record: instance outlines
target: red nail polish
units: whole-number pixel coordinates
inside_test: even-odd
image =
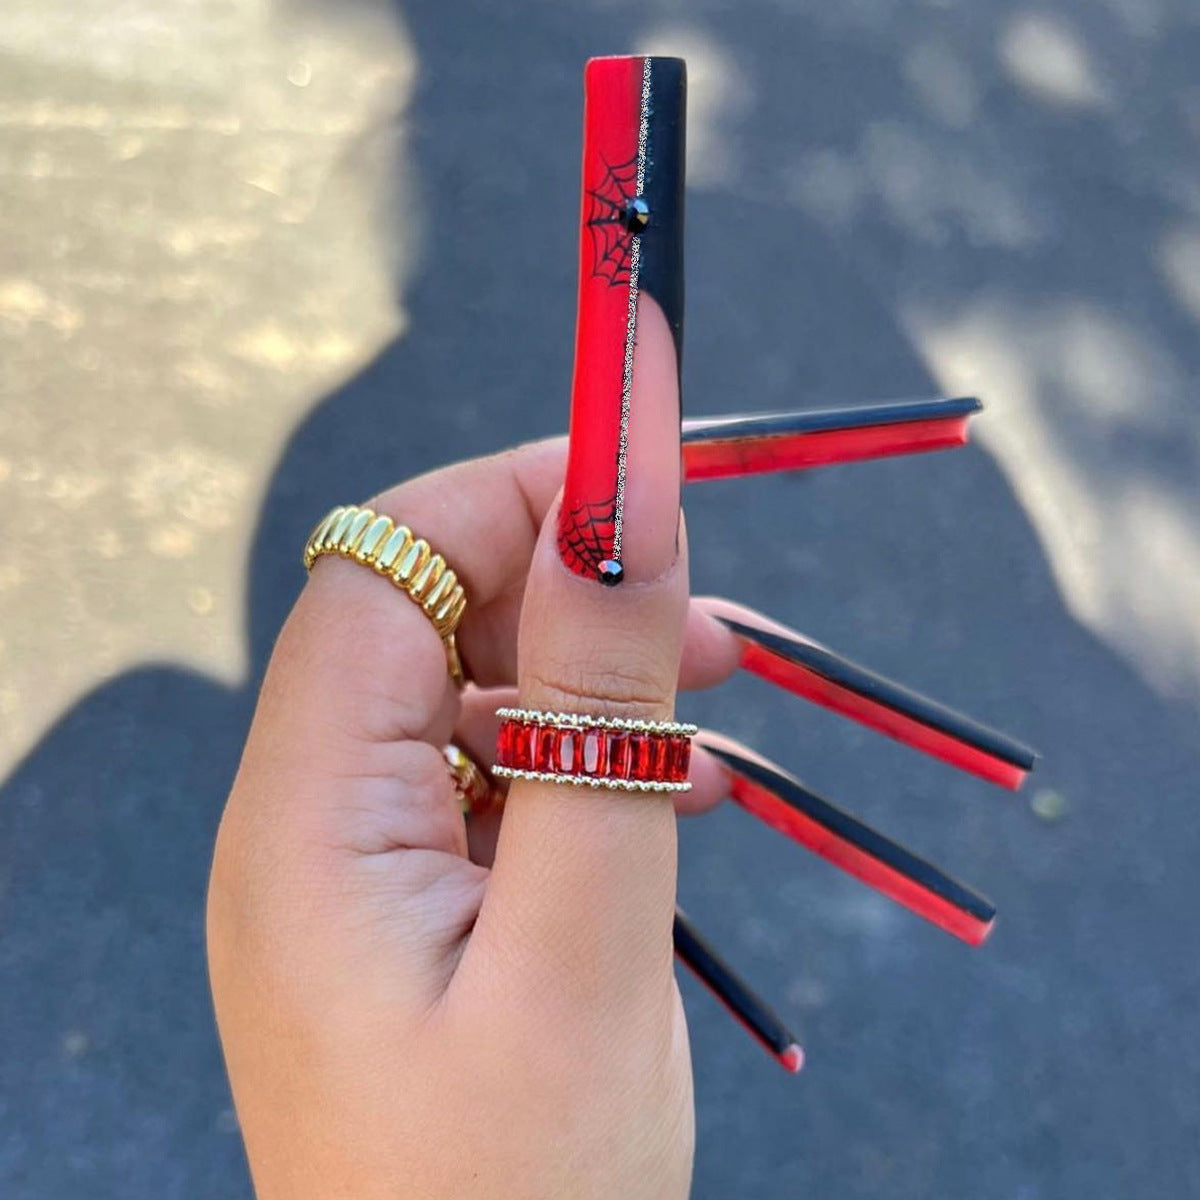
[[[682,272],[684,65],[680,59],[634,56],[590,60],[585,70],[585,108],[577,330],[568,463],[558,530],[558,549],[565,564],[576,573],[614,586],[623,579],[624,498],[631,387],[637,335],[638,297],[644,291],[662,307],[675,341],[677,363],[681,346],[683,301]]]

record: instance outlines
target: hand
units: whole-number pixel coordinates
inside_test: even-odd
[[[443,552],[467,585],[471,601],[458,638],[474,686],[460,694],[448,683],[443,645],[420,609],[364,566],[323,556],[279,638],[218,839],[210,887],[208,933],[213,994],[234,1095],[260,1200],[348,1197],[682,1197],[688,1192],[694,1136],[686,1028],[670,965],[676,850],[673,806],[661,797],[518,781],[502,814],[465,825],[441,751],[450,739],[489,759],[499,705],[659,719],[672,715],[676,688],[711,686],[739,667],[994,781],[1016,787],[1033,760],[1028,749],[882,678],[767,619],[723,601],[688,601],[685,538],[678,503],[680,473],[676,344],[680,329],[681,64],[630,58],[589,63],[585,178],[595,178],[581,239],[581,300],[571,445],[553,441],[430,474],[384,494],[371,506],[412,528]],[[709,733],[693,752],[690,791],[674,807],[699,812],[729,794],[759,819],[971,943],[985,938],[994,911],[988,903],[741,746]],[[699,478],[962,443],[965,402],[941,402],[920,421],[907,412],[903,435],[880,439],[887,426],[755,418],[722,424],[694,463]],[[644,157],[649,206],[635,207],[609,163]],[[801,1052],[777,1020],[763,1019],[758,1037],[792,1071]],[[608,513],[624,486],[624,554],[615,522],[591,539],[592,512]],[[640,293],[622,257],[633,229],[642,229]],[[618,460],[614,404],[628,416],[628,457]],[[559,526],[559,509],[582,518]]]
[[[369,569],[337,558],[321,558],[279,638],[218,838],[209,901],[209,954],[218,1025],[259,1197],[669,1197],[687,1194],[693,1146],[692,1092],[686,1027],[671,967],[676,835],[671,802],[655,796],[526,783],[511,788],[493,866],[470,858],[462,815],[440,751],[461,721],[478,729],[498,697],[469,690],[465,711],[447,677],[442,644],[419,608]],[[471,606],[460,632],[463,657],[473,677],[487,686],[519,686],[524,706],[657,718],[671,715],[682,659],[686,682],[699,685],[727,675],[737,663],[737,643],[715,620],[688,610],[685,541],[678,515],[678,414],[669,331],[652,302],[642,315],[634,400],[637,455],[631,455],[625,584],[612,590],[569,572],[555,550],[554,498],[564,467],[561,440],[454,467],[406,483],[371,504],[427,537],[467,580]],[[694,806],[715,803],[725,786],[716,764],[698,755]]]

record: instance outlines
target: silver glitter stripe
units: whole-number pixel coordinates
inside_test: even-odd
[[[623,513],[625,492],[628,433],[636,336],[636,323],[640,265],[640,235],[635,235],[631,241],[626,335],[623,368],[617,480],[614,517],[613,560],[620,564],[622,553]],[[640,103],[636,186],[638,196],[644,189],[650,96],[651,63],[648,55],[644,60],[642,88]]]

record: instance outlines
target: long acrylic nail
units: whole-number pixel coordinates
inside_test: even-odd
[[[731,797],[759,819],[876,890],[970,944],[979,946],[990,932],[997,912],[992,904],[927,861],[831,804],[774,764],[746,750],[702,738],[696,740],[731,771]]]
[[[557,542],[562,561],[574,572],[612,586],[627,577],[651,578],[670,564],[677,534],[679,481],[679,378],[683,317],[683,211],[686,74],[682,59],[638,56],[594,59],[586,67],[577,329],[568,460]]]
[[[789,1072],[796,1073],[803,1067],[804,1053],[795,1037],[779,1017],[722,958],[681,911],[677,907],[674,920],[673,939],[676,955],[760,1044]]]
[[[873,672],[775,622],[750,623],[752,619],[713,614],[742,640],[742,668],[772,683],[970,773],[1011,789],[1019,788],[1038,757],[1029,747],[952,709]]]
[[[968,421],[983,408],[977,398],[964,398],[902,401],[834,409],[817,409],[696,419],[688,421],[683,432],[684,477],[688,482],[814,467],[961,446],[968,441]]]

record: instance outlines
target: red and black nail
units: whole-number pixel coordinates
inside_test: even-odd
[[[682,435],[685,477],[688,482],[812,467],[954,447],[967,443],[969,419],[983,408],[979,401],[971,396],[961,398],[902,401],[844,408],[693,419],[686,424]]]
[[[991,903],[930,863],[841,810],[778,767],[756,755],[704,741],[704,748],[730,770],[731,797],[760,820],[912,911],[972,945],[982,944],[990,931],[997,912]]]
[[[592,59],[586,66],[578,307],[569,453],[556,541],[564,563],[575,573],[613,585],[625,577],[627,467],[630,451],[634,367],[637,354],[639,302],[653,298],[665,318],[674,345],[676,388],[682,346],[684,174],[686,75],[682,59],[638,56]]]
[[[759,1043],[787,1070],[794,1073],[800,1070],[804,1061],[804,1053],[795,1037],[779,1017],[722,958],[681,911],[676,908],[673,931],[674,948],[677,956]]]
[[[749,619],[713,614],[742,641],[741,668],[784,688],[959,768],[1006,787],[1018,789],[1038,758],[1033,750],[1014,739],[853,662],[787,628],[772,623],[752,624]]]

